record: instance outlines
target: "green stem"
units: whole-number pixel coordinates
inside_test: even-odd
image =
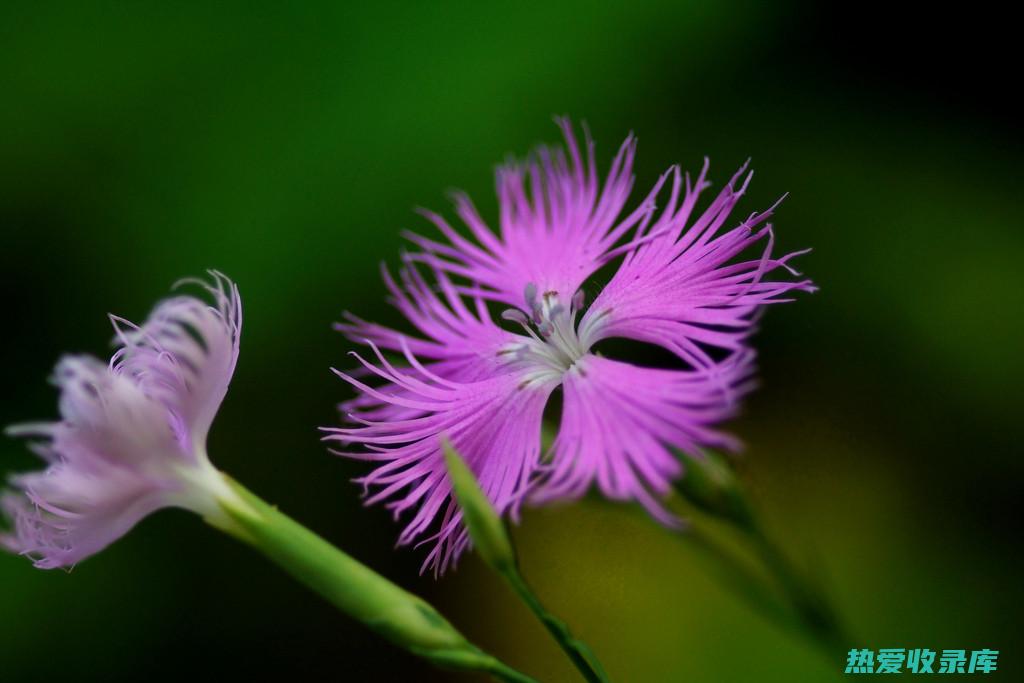
[[[768,578],[780,589],[783,602],[773,594],[777,592],[732,553],[726,550],[700,529],[693,525],[680,537],[714,563],[715,575],[725,582],[756,611],[784,628],[807,637],[832,657],[850,641],[845,637],[835,613],[824,594],[803,577],[782,552],[761,529],[760,525],[742,525],[732,522],[735,527],[749,543],[754,553],[769,574]]]
[[[206,516],[209,523],[255,548],[340,610],[401,647],[442,667],[480,671],[511,683],[528,683],[534,680],[515,670],[473,645],[427,602],[403,589],[338,549],[262,500],[225,475],[226,493],[218,498],[220,514]]]
[[[442,437],[441,443],[454,495],[462,511],[462,520],[481,558],[494,570],[509,582],[515,592],[541,621],[586,680],[591,683],[606,683],[609,679],[595,656],[586,644],[574,637],[566,624],[547,611],[525,581],[519,569],[514,544],[506,526],[481,488],[474,473],[447,438]]]
[[[488,670],[495,678],[510,683],[538,683],[534,679],[510,667],[492,656],[493,664]]]
[[[784,592],[808,633],[816,643],[823,647],[831,655],[847,646],[847,641],[835,612],[826,596],[796,569],[781,550],[765,532],[756,517],[753,517],[750,524],[742,529],[747,535],[761,560],[774,577]]]
[[[516,593],[543,624],[585,679],[591,683],[609,683],[609,678],[595,655],[584,642],[574,637],[566,624],[548,611],[526,582],[517,567],[511,566],[501,571],[502,576],[506,579]]]
[[[797,630],[801,627],[794,615],[782,600],[748,564],[736,557],[736,553],[726,550],[708,534],[691,522],[685,534],[672,534],[691,547],[696,549],[711,566],[711,574],[748,602],[751,608],[766,618],[789,630]]]
[[[781,590],[804,630],[815,642],[831,654],[845,646],[844,634],[835,612],[825,594],[788,560],[777,544],[765,533],[758,514],[750,503],[744,487],[725,458],[713,452],[707,452],[701,458],[678,452],[686,467],[686,474],[675,486],[683,497],[700,510],[725,522],[742,534]],[[705,542],[704,549],[716,550]]]

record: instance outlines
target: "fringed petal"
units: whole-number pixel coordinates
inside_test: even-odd
[[[140,520],[166,503],[159,486],[126,468],[110,467],[98,472],[69,463],[61,463],[43,471],[13,477],[10,482],[19,492],[8,491],[0,496],[0,507],[12,524],[11,532],[0,535],[0,543],[9,550],[29,557],[38,568],[47,569],[72,566],[83,559],[100,551],[126,533]]]
[[[451,372],[459,379],[471,381],[490,374],[489,370],[499,365],[498,352],[514,336],[493,323],[484,301],[478,297],[469,305],[444,272],[433,269],[435,285],[430,284],[412,262],[407,262],[400,272],[400,281],[395,280],[386,267],[382,267],[382,274],[391,297],[390,301],[420,333],[421,337],[410,336],[385,326],[365,321],[349,313],[345,313],[345,322],[335,323],[335,328],[356,343],[372,342],[383,349],[400,352],[405,345],[427,364],[440,362],[445,374]]]
[[[676,519],[665,510],[660,501],[669,491],[673,481],[682,475],[682,465],[669,447],[696,454],[703,447],[736,448],[737,442],[714,427],[735,413],[738,399],[752,387],[752,353],[735,356],[712,370],[671,370],[647,368],[588,354],[563,376],[564,403],[561,422],[543,478],[530,499],[533,503],[579,498],[594,484],[609,499],[640,502],[655,518],[667,524],[676,524]]]
[[[343,321],[334,327],[359,344],[371,343],[382,349],[402,353],[406,350],[434,376],[456,382],[476,382],[507,371],[503,359],[503,349],[516,342],[517,337],[494,323],[483,300],[478,297],[468,304],[445,273],[434,270],[435,286],[430,285],[413,263],[407,263],[400,273],[400,281],[396,281],[386,269],[381,269],[393,303],[423,336],[410,336],[388,327],[365,321],[347,312]],[[354,399],[340,404],[341,412],[347,417],[374,420],[407,418],[417,415],[420,411],[390,402],[383,402],[363,392]],[[389,395],[402,396],[407,390],[397,385],[386,388]]]
[[[632,168],[637,142],[631,134],[618,150],[602,187],[598,177],[591,137],[585,129],[585,155],[581,150],[568,119],[557,119],[565,139],[566,150],[540,147],[528,162],[511,162],[498,169],[496,180],[500,216],[498,233],[489,228],[466,195],[455,195],[456,211],[476,242],[460,235],[442,217],[430,212],[423,212],[447,240],[447,244],[414,235],[408,237],[425,251],[413,257],[472,282],[483,296],[512,306],[523,307],[523,293],[528,284],[536,287],[539,292],[557,292],[567,301],[589,276],[617,254],[616,245],[632,230],[636,229],[653,209],[653,198],[664,179],[633,212],[620,219],[634,183]]]
[[[49,463],[46,470],[13,476],[9,481],[14,490],[3,494],[2,508],[14,527],[0,539],[5,548],[29,556],[38,567],[47,569],[72,565],[115,541],[148,513],[164,504],[164,494],[173,493],[171,480],[165,477],[173,462],[184,464],[189,460],[180,447],[164,406],[144,393],[130,378],[112,373],[106,364],[91,357],[66,357],[58,364],[53,379],[61,391],[60,402],[61,422],[9,428],[8,434],[45,440],[34,445]]]
[[[214,299],[212,305],[191,296],[174,297],[159,303],[142,326],[137,326],[119,317],[111,316],[121,346],[110,361],[113,373],[129,376],[149,395],[162,402],[173,417],[176,432],[187,450],[204,443],[210,426],[228,389],[238,358],[242,320],[241,303],[237,286],[221,273],[211,270],[212,284],[196,279],[182,280],[179,284],[198,284]]]
[[[773,257],[773,235],[767,221],[776,207],[743,220],[738,227],[720,233],[733,207],[744,193],[751,174],[736,188],[747,167],[742,167],[710,205],[694,222],[690,222],[699,194],[708,187],[706,163],[695,184],[674,169],[669,201],[657,220],[643,229],[651,239],[626,255],[621,266],[582,319],[579,334],[589,345],[608,337],[624,337],[661,345],[692,365],[709,368],[713,363],[711,347],[737,353],[744,348],[747,337],[754,331],[757,314],[764,305],[786,302],[795,291],[816,291],[810,279],[770,280],[768,275],[781,270],[792,276],[800,276],[787,263],[804,251]],[[765,245],[759,256],[736,262],[732,260],[760,243]]]
[[[381,405],[392,406],[399,412],[380,420],[361,419],[358,426],[326,429],[326,440],[342,444],[339,455],[381,463],[374,471],[359,480],[370,504],[386,501],[396,518],[409,509],[414,511],[399,538],[399,545],[433,543],[421,570],[432,569],[436,577],[452,566],[469,543],[457,504],[453,500],[441,446],[441,436],[448,437],[481,482],[481,486],[499,514],[515,518],[539,463],[541,420],[545,404],[555,384],[526,381],[521,374],[508,372],[475,382],[458,382],[440,378],[409,355],[411,369],[395,369],[375,348],[376,364],[360,359],[371,372],[386,380],[383,388],[375,388],[347,373],[336,371],[338,375]],[[408,410],[408,417],[398,416]]]

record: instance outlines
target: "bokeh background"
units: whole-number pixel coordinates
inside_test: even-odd
[[[673,161],[695,170],[707,154],[719,185],[750,155],[758,172],[739,213],[761,209],[789,191],[775,223],[782,249],[815,247],[800,263],[822,291],[768,313],[759,337],[763,384],[733,428],[749,445],[738,467],[775,532],[795,559],[830,587],[849,624],[852,647],[999,648],[1001,678],[1020,677],[1021,538],[1012,523],[1020,508],[1024,238],[1019,185],[1021,146],[1011,23],[989,12],[925,13],[859,3],[848,11],[807,3],[727,2],[542,3],[4,3],[0,12],[0,264],[4,302],[0,420],[7,423],[55,415],[55,393],[45,380],[59,353],[109,351],[108,310],[139,320],[178,277],[216,266],[239,282],[247,315],[240,366],[210,439],[214,461],[267,498],[385,574],[435,602],[473,639],[546,682],[575,676],[531,616],[474,556],[441,581],[417,575],[421,553],[392,548],[397,528],[383,509],[362,509],[352,479],[365,468],[326,455],[315,427],[336,422],[335,404],[350,394],[327,367],[346,363],[349,345],[329,327],[344,309],[393,323],[377,270],[381,260],[396,264],[402,228],[427,229],[413,207],[447,208],[445,190],[462,187],[493,217],[492,168],[507,155],[558,139],[553,113],[588,121],[604,166],[629,129],[639,134],[638,187],[647,187]],[[430,669],[345,620],[261,559],[182,512],[163,512],[72,573],[35,571],[24,559],[0,555],[0,681],[103,680],[476,680]],[[844,651],[824,654],[752,612],[688,544],[650,523],[639,510],[594,499],[573,506],[530,511],[516,532],[526,573],[549,603],[594,647],[616,681],[834,681],[843,674]],[[0,472],[36,466],[20,443],[1,442]]]

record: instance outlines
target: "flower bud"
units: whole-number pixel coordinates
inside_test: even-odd
[[[481,556],[489,565],[499,572],[503,572],[515,566],[515,554],[511,540],[503,523],[479,485],[472,471],[446,438],[442,438],[445,459],[455,497],[462,511],[464,523],[473,542]]]
[[[731,467],[724,457],[712,451],[705,451],[696,456],[677,450],[676,452],[685,467],[684,476],[675,483],[676,490],[688,501],[698,508],[710,514],[730,520],[747,529],[753,528],[753,516],[744,492]]]

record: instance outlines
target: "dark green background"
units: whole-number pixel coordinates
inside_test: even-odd
[[[240,284],[246,319],[238,373],[210,438],[215,463],[364,561],[435,602],[472,638],[542,680],[572,680],[572,672],[529,614],[473,556],[440,582],[417,576],[421,553],[392,550],[397,529],[383,509],[363,510],[351,479],[365,467],[327,456],[315,427],[335,422],[334,404],[350,394],[327,367],[347,363],[348,343],[329,328],[343,309],[393,322],[377,272],[379,261],[396,262],[402,228],[426,229],[412,207],[446,208],[446,189],[462,187],[493,217],[492,167],[507,155],[559,138],[550,116],[565,113],[590,123],[603,167],[629,129],[639,134],[638,187],[645,188],[673,161],[695,170],[706,153],[719,185],[749,155],[758,173],[739,214],[761,209],[788,190],[775,224],[782,249],[816,248],[800,261],[822,292],[769,312],[759,338],[763,385],[733,428],[750,446],[739,467],[790,552],[830,583],[860,647],[996,648],[1005,680],[1017,671],[1021,565],[1012,518],[1019,510],[1024,235],[1019,200],[1020,142],[1011,23],[987,13],[948,16],[860,5],[849,13],[789,3],[366,4],[5,3],[0,13],[0,258],[4,307],[2,422],[53,416],[56,396],[45,380],[59,353],[108,353],[108,310],[139,320],[176,278],[216,266]],[[356,627],[252,554],[182,512],[153,516],[110,550],[67,573],[34,571],[24,559],[0,556],[0,680],[273,679],[281,680],[470,680],[430,669]],[[726,590],[688,545],[650,523],[638,510],[592,498],[576,506],[530,511],[517,533],[526,571],[547,601],[591,643],[617,681],[835,681],[846,662],[843,651],[827,658],[758,617]],[[36,466],[19,443],[3,441],[1,470]]]

